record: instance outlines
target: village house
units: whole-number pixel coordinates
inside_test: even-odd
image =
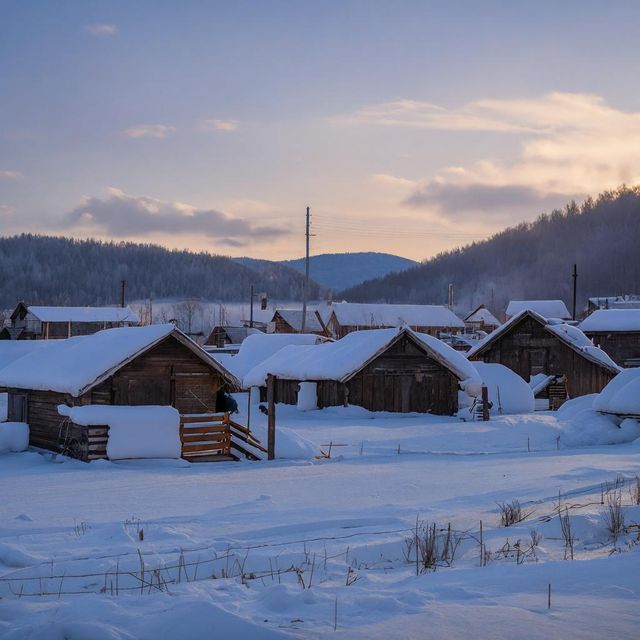
[[[486,333],[490,333],[501,325],[500,321],[489,311],[484,304],[482,304],[464,318],[465,329],[470,332],[474,332],[481,331]]]
[[[107,329],[93,334],[45,343],[41,348],[28,350],[22,357],[14,358],[0,371],[0,392],[8,393],[8,421],[28,423],[30,428],[30,444],[85,460],[106,457],[106,429],[98,430],[98,441],[91,444],[91,437],[97,430],[71,424],[59,413],[58,406],[76,407],[90,405],[136,406],[155,405],[174,407],[181,415],[217,413],[220,409],[221,396],[225,391],[238,389],[240,381],[172,324]]]
[[[526,310],[531,310],[545,318],[552,318],[564,320],[571,320],[571,315],[565,304],[562,300],[511,300],[508,304],[505,314],[506,321]]]
[[[338,339],[354,331],[388,328],[407,326],[418,332],[436,336],[442,333],[455,334],[464,331],[465,323],[446,307],[438,305],[373,304],[361,303],[338,302],[328,305],[323,312],[325,316],[324,323],[330,335]]]
[[[458,411],[458,391],[475,383],[477,388],[481,384],[476,369],[463,355],[432,336],[415,332],[407,327],[354,332],[335,342],[315,345],[285,347],[250,371],[244,378],[243,383],[246,388],[257,387],[264,389],[268,374],[275,376],[275,401],[286,404],[296,404],[301,408],[320,408],[342,405],[356,405],[372,411],[419,412],[453,416]]]
[[[273,316],[267,327],[267,333],[310,333],[320,335],[326,335],[327,331],[322,322],[319,313],[312,311],[307,311],[305,325],[303,332],[302,321],[303,315],[301,309],[279,309],[274,312]]]
[[[578,327],[598,346],[602,349],[619,365],[625,367],[640,367],[640,308],[612,308],[593,311]]]
[[[4,327],[0,333],[0,339],[62,339],[74,336],[88,335],[107,328],[111,328],[137,325],[141,322],[137,314],[128,307],[80,307],[27,305],[21,301],[10,316],[10,326]]]
[[[556,383],[561,381],[565,388],[555,391],[554,405],[559,406],[566,399],[599,392],[621,370],[604,351],[594,345],[580,329],[562,322],[550,320],[529,309],[524,309],[484,339],[467,354],[468,359],[503,364],[517,373],[526,381],[530,381],[540,374],[553,378]]]
[[[214,326],[204,343],[204,346],[213,346],[219,348],[223,348],[232,345],[238,346],[249,336],[258,333],[263,333],[260,329],[241,326]]]
[[[587,303],[586,316],[600,309],[640,309],[640,295],[636,294],[627,294],[623,295],[605,296],[590,297]]]

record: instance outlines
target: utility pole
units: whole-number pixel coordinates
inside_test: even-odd
[[[250,316],[249,327],[253,329],[253,308],[254,292],[254,288],[253,283],[250,287]]]
[[[306,326],[307,302],[308,298],[309,278],[309,264],[310,242],[310,208],[306,207],[306,226],[305,235],[306,243],[305,266],[305,276],[303,298],[301,332],[305,334]]]
[[[577,281],[578,277],[577,268],[577,264],[573,264],[573,273],[572,277],[573,281],[573,295],[572,314],[572,318],[575,322],[576,318],[576,311],[577,289]]]
[[[124,308],[125,306],[125,294],[126,280],[122,279],[124,280],[121,280],[121,307]]]

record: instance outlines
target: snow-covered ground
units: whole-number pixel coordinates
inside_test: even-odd
[[[85,463],[28,452],[0,454],[0,637],[13,639],[246,638],[324,637],[351,638],[637,638],[640,625],[639,507],[631,504],[640,463],[640,443],[576,447],[576,416],[582,415],[591,437],[595,429],[621,431],[611,423],[596,423],[583,402],[564,412],[495,417],[487,424],[421,415],[372,414],[356,408],[302,412],[278,405],[278,425],[292,430],[332,458],[208,464],[153,460]],[[427,527],[435,523],[439,549],[435,572],[415,564],[416,521],[424,552]],[[626,526],[614,542],[607,528],[606,513],[619,495]],[[501,526],[500,504],[518,500],[526,520],[508,527]],[[575,536],[572,561],[561,532],[558,503]],[[264,415],[251,415],[257,433],[264,429]],[[481,567],[480,521],[487,564]],[[444,541],[451,524],[451,545]],[[637,434],[623,429],[629,441]]]

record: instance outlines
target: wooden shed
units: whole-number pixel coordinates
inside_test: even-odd
[[[330,335],[338,339],[342,338],[352,332],[366,330],[407,326],[416,331],[438,337],[442,333],[452,334],[461,333],[465,327],[464,323],[449,308],[439,305],[374,304],[362,303],[339,302],[333,303],[324,311],[326,319],[325,324]]]
[[[579,325],[581,330],[598,346],[603,350],[619,365],[625,367],[640,367],[640,309],[628,308],[630,309],[620,309],[605,309],[595,311],[590,315]]]
[[[109,329],[90,335],[52,342],[45,348],[33,350],[2,369],[0,375],[0,391],[8,393],[8,420],[26,422],[30,425],[30,444],[54,451],[66,451],[71,440],[77,449],[66,452],[82,459],[88,459],[89,453],[87,446],[91,429],[69,434],[64,419],[58,412],[58,406],[109,405],[162,405],[175,407],[180,414],[211,414],[217,412],[221,392],[238,388],[240,382],[236,378],[172,324]],[[104,457],[104,450],[93,450],[93,457]]]
[[[275,375],[275,401],[287,404],[298,403],[301,384],[308,383],[315,385],[317,408],[350,404],[363,407],[371,411],[420,412],[454,416],[458,408],[458,391],[471,381],[479,382],[478,374],[465,356],[432,336],[417,333],[406,327],[397,329],[383,329],[351,333],[337,342],[311,346],[294,346],[286,347],[248,373],[244,380],[245,387],[264,387],[267,374]]]
[[[569,398],[600,392],[620,370],[607,354],[595,346],[577,327],[561,322],[550,321],[534,311],[526,308],[489,335],[467,354],[469,359],[502,364],[513,370],[526,380],[531,381],[532,377],[541,374],[549,376],[563,376],[566,382],[566,391]]]
[[[488,333],[493,331],[500,326],[500,322],[483,303],[464,318],[465,329],[472,331],[482,331]]]
[[[83,307],[27,305],[20,301],[10,316],[11,325],[2,329],[0,333],[0,339],[63,339],[75,336],[92,334],[104,329],[136,325],[140,323],[138,315],[128,307]]]
[[[296,309],[279,309],[275,311],[271,321],[268,326],[268,333],[302,333],[302,310]],[[320,335],[327,335],[327,331],[321,320],[320,315],[314,311],[307,311],[304,332]]]

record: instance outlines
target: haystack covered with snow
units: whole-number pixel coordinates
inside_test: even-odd
[[[489,400],[492,405],[490,411],[491,415],[503,415],[524,414],[533,412],[535,407],[534,395],[529,384],[517,374],[510,369],[500,364],[476,362],[474,365],[483,383],[488,389]]]
[[[640,418],[640,368],[630,368],[622,371],[610,382],[594,400],[593,405],[594,410],[609,414],[613,414],[621,416],[635,416]]]

